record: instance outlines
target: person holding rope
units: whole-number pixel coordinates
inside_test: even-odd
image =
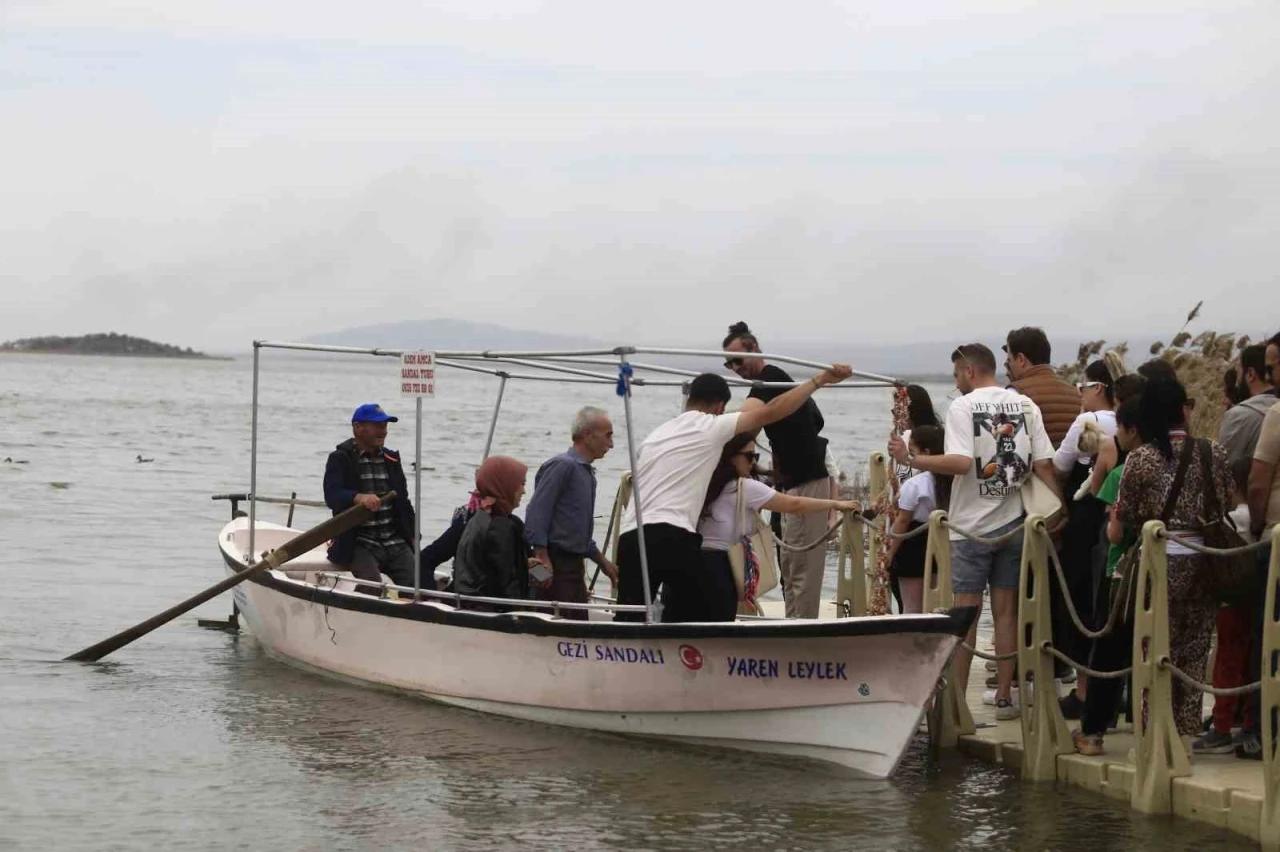
[[[690,381],[685,412],[652,430],[640,447],[635,472],[635,494],[622,523],[618,555],[619,582],[618,603],[622,605],[645,605],[636,505],[640,502],[650,588],[655,597],[665,587],[663,622],[708,621],[715,613],[715,602],[699,584],[702,562],[702,538],[696,531],[710,479],[721,458],[724,445],[737,434],[753,433],[798,411],[820,387],[840,382],[853,374],[849,365],[836,364],[761,406],[740,412],[724,413],[731,396],[729,385],[719,374],[703,373]],[[619,612],[614,620],[644,620],[641,613]]]
[[[772,469],[775,485],[789,495],[821,499],[838,498],[838,487],[826,464],[827,439],[821,436],[825,423],[817,404],[810,399],[793,413],[764,427],[773,455]],[[784,550],[779,563],[787,618],[816,618],[819,613],[826,555],[822,548],[801,552]],[[744,353],[744,357],[729,358],[724,365],[743,379],[765,382],[793,382],[790,374],[758,357],[745,357],[750,353],[760,353],[759,342],[744,321],[730,326],[722,345],[726,351]],[[820,514],[782,513],[780,533],[782,542],[795,548],[813,541],[824,533],[828,520]],[[786,392],[785,387],[752,387],[742,408],[742,412],[757,410]]]
[[[702,539],[702,581],[710,607],[712,621],[732,621],[736,619],[739,597],[728,554],[730,547],[744,536],[753,534],[750,525],[760,509],[789,514],[800,514],[860,511],[861,507],[856,501],[805,497],[779,492],[754,478],[755,465],[759,460],[754,434],[744,433],[736,436],[725,445],[718,465],[712,475],[703,506],[698,532]],[[738,488],[743,489],[745,518],[738,516]],[[825,552],[825,546],[814,548]]]
[[[997,655],[1015,651],[1017,616],[1016,603],[1023,543],[1021,489],[1028,476],[1037,475],[1054,494],[1062,494],[1052,463],[1054,452],[1038,408],[1028,397],[997,385],[995,357],[990,349],[979,342],[959,346],[952,354],[953,374],[962,396],[952,402],[946,418],[944,455],[935,456],[913,455],[899,436],[891,437],[888,449],[894,460],[930,473],[954,476],[948,527],[952,550],[953,588],[956,606],[982,606],[984,590],[990,585]],[[1011,695],[1015,661],[1010,659],[999,661],[995,702],[997,720],[1017,719],[1020,710]],[[956,650],[958,685],[962,695],[967,686],[972,653],[962,647]],[[976,618],[967,640],[971,648],[976,636]]]

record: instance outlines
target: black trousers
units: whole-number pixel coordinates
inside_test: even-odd
[[[1061,546],[1058,553],[1070,593],[1071,601],[1084,624],[1096,630],[1094,602],[1098,595],[1095,573],[1095,553],[1106,514],[1106,505],[1091,495],[1079,501],[1070,501],[1068,520],[1062,531]],[[1060,583],[1052,573],[1049,582],[1054,646],[1073,659],[1085,662],[1090,651],[1090,641],[1078,631],[1067,610]],[[1077,466],[1066,486],[1066,494],[1072,494],[1082,480],[1079,470],[1084,466]],[[1058,660],[1054,669],[1065,674],[1066,666]]]
[[[1090,678],[1081,723],[1082,733],[1089,735],[1104,735],[1116,714],[1125,678]],[[1133,640],[1133,613],[1130,605],[1130,611],[1124,614],[1109,634],[1093,641],[1093,647],[1088,661],[1091,668],[1101,671],[1116,671],[1127,667],[1132,663]],[[1110,594],[1099,602],[1099,620],[1105,620],[1105,613],[1109,613]],[[1137,570],[1136,564],[1129,569]]]
[[[698,592],[706,607],[706,617],[698,620],[731,622],[736,620],[738,604],[738,593],[727,551],[703,549],[702,553],[702,564],[695,582]]]
[[[701,536],[670,524],[645,524],[644,529],[650,591],[656,600],[661,592],[663,603],[662,622],[704,621],[714,614],[714,604],[706,600],[706,592],[699,580],[702,570]],[[645,601],[639,546],[639,531],[633,530],[620,536],[618,554],[619,582],[618,603],[624,605],[643,605]],[[615,615],[615,621],[644,621],[642,612],[620,612]]]

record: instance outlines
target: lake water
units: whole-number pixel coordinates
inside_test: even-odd
[[[230,511],[213,493],[249,490],[251,364],[247,358],[231,362],[0,356],[0,454],[28,464],[0,463],[0,545],[4,585],[0,613],[0,849],[75,850],[156,849],[740,849],[1152,849],[1254,848],[1225,830],[1133,815],[1127,806],[1082,791],[1024,784],[1008,772],[950,755],[930,764],[918,742],[890,783],[854,781],[835,768],[572,731],[499,719],[326,679],[268,659],[252,638],[199,629],[195,617],[225,617],[231,601],[215,601],[94,665],[62,663],[58,659],[169,606],[223,575],[214,537]],[[325,455],[350,432],[346,422],[356,404],[374,399],[406,419],[393,426],[389,445],[413,456],[412,404],[395,397],[397,367],[390,359],[305,357],[266,351],[263,364],[259,493],[318,498]],[[483,445],[498,382],[490,377],[441,371],[436,399],[425,402],[424,534],[440,530],[466,493]],[[608,386],[508,383],[494,450],[536,463],[565,448],[572,412],[589,402],[614,411],[619,447],[599,464],[603,515],[626,457],[620,401]],[[887,390],[841,390],[818,395],[835,449],[847,468],[882,444],[889,426]],[[679,390],[637,389],[637,437],[679,409]],[[309,527],[326,513],[301,509],[295,523]],[[261,517],[281,521],[284,510],[266,506]]]

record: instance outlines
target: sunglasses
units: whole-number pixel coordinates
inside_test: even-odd
[[[1099,381],[1087,381],[1083,382],[1077,383],[1078,390],[1082,392],[1089,388],[1104,386],[1104,383]]]
[[[745,359],[741,358],[731,358],[724,361],[724,366],[728,369],[732,370],[743,365]]]
[[[745,457],[753,463],[758,463],[760,456],[760,452],[747,452],[743,451],[736,454],[737,455]]]

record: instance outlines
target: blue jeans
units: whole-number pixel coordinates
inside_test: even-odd
[[[992,589],[1018,589],[1024,533],[1021,529],[1024,519],[1019,519],[985,534],[983,538],[994,538],[1018,530],[1010,541],[996,546],[985,545],[962,538],[951,542],[952,566],[952,584],[954,593],[982,593],[989,584]]]

